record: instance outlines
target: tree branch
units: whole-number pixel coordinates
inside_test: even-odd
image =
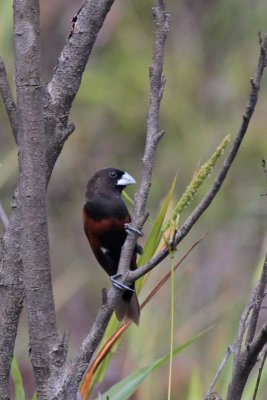
[[[151,183],[152,174],[157,146],[164,132],[159,130],[159,114],[161,101],[166,78],[162,76],[163,69],[164,47],[169,28],[169,23],[170,15],[165,13],[165,6],[164,1],[158,0],[153,10],[154,24],[155,27],[152,63],[150,67],[150,86],[149,109],[147,119],[147,127],[146,142],[144,154],[142,161],[142,173],[140,186],[135,198],[133,213],[132,224],[134,230],[140,231],[146,219],[146,213],[145,209]],[[138,238],[138,234],[130,233],[128,236],[122,249],[118,272],[124,274],[129,271],[129,265],[132,254]]]
[[[80,9],[74,17],[72,30],[62,51],[53,77],[47,88],[50,98],[50,102],[54,110],[63,109],[68,113],[74,98],[80,86],[81,78],[97,36],[112,5],[115,0],[85,0]]]
[[[240,355],[239,359],[235,368],[234,369],[232,379],[228,389],[227,400],[240,400],[242,396],[247,380],[252,369],[255,365],[258,359],[258,355],[263,348],[267,341],[267,322],[261,329],[260,331],[253,341],[252,344],[244,348]]]
[[[43,164],[46,168],[46,185],[48,185],[54,166],[67,138],[74,130],[74,124],[68,124],[68,118],[70,107],[79,87],[84,69],[97,35],[114,0],[86,0],[82,6],[83,11],[78,13],[77,17],[78,25],[85,26],[84,33],[74,34],[68,40],[61,54],[58,67],[52,80],[48,86],[48,90],[43,90],[43,112],[45,124],[45,134],[46,142],[43,149],[46,153],[46,158]],[[15,195],[16,199],[13,203],[13,207],[9,226],[3,239],[2,254],[2,264],[0,268],[0,293],[1,297],[0,308],[0,333],[0,354],[0,399],[9,399],[9,374],[19,318],[22,307],[24,292],[22,273],[21,242],[21,218],[20,203],[16,190]],[[1,71],[2,80],[0,84],[10,111],[12,128],[15,133],[18,122],[14,112],[16,108],[9,89],[4,68],[2,63]],[[65,344],[60,342],[54,348],[52,354],[53,362],[62,363],[66,354]],[[26,34],[26,27],[17,25],[14,40],[14,45],[21,36]],[[22,80],[19,84],[22,90],[24,84],[30,89],[31,84]],[[32,12],[39,4],[35,1],[32,7]],[[38,81],[36,91],[40,90],[40,82]],[[27,59],[24,66],[30,66]],[[24,47],[24,43],[21,43],[21,51]],[[57,101],[51,102],[56,97]],[[9,327],[7,335],[7,326]],[[40,109],[40,117],[42,113]]]
[[[228,155],[225,160],[222,167],[217,176],[213,184],[207,194],[187,219],[175,234],[171,245],[175,248],[184,238],[190,231],[197,221],[206,210],[214,199],[219,191],[236,156],[240,146],[247,131],[249,123],[256,106],[258,97],[258,93],[260,89],[260,84],[264,70],[266,66],[267,35],[263,34],[260,38],[260,53],[256,72],[254,78],[251,78],[251,91],[249,95],[248,102],[241,126]],[[169,249],[166,247],[155,256],[146,264],[136,270],[129,273],[128,278],[129,282],[133,282],[141,277],[151,270],[169,255]]]
[[[258,320],[259,314],[261,308],[262,302],[265,296],[265,292],[267,284],[267,253],[266,255],[263,268],[261,277],[258,285],[256,289],[253,307],[253,311],[249,322],[248,330],[246,340],[246,344],[249,345],[252,341],[255,335]]]
[[[51,398],[51,389],[48,384],[49,379],[63,361],[56,357],[55,353],[60,345],[60,339],[57,327],[51,279],[47,219],[46,190],[46,145],[45,128],[43,114],[43,97],[40,79],[40,41],[39,18],[39,3],[35,0],[14,0],[14,33],[18,122],[19,170],[19,194],[21,223],[23,227],[21,234],[21,251],[23,266],[23,278],[28,318],[29,336],[29,344],[31,351],[31,359],[39,398]]]
[[[21,310],[23,305],[24,291],[22,277],[22,266],[20,250],[21,223],[18,205],[17,192],[15,195],[12,205],[13,211],[9,221],[9,225],[1,242],[0,273],[0,296],[1,300],[0,305],[0,390],[0,398],[6,400],[10,399],[9,392],[9,379],[10,367],[13,355],[18,323]]]
[[[68,118],[71,107],[79,88],[84,70],[98,34],[111,7],[115,0],[85,0],[77,13],[74,17],[72,30],[61,53],[53,76],[46,88],[44,103],[45,125],[47,144],[46,162],[47,166],[47,183],[48,183],[55,164],[65,142],[69,136],[74,130],[74,124],[68,125]]]
[[[255,336],[256,328],[258,320],[260,308],[264,297],[267,283],[267,253],[266,255],[261,276],[261,277],[259,282],[253,291],[251,296],[240,318],[239,328],[237,337],[233,346],[229,346],[228,351],[221,364],[209,388],[205,397],[205,400],[209,399],[213,388],[217,380],[219,375],[231,353],[235,354],[234,355],[233,370],[232,379],[228,389],[227,400],[237,400],[241,399],[247,380],[252,369],[258,360],[259,355],[267,342],[267,323],[263,325],[256,337]],[[261,365],[253,398],[255,398],[257,391],[261,375],[261,370],[265,361],[266,355],[266,351]]]
[[[267,346],[265,343],[265,347],[264,347],[261,361],[258,373],[258,375],[254,392],[252,400],[256,400],[258,390],[262,374],[262,373],[266,359],[267,355]]]
[[[255,299],[257,291],[257,286],[253,291],[249,300],[241,316],[239,326],[237,338],[234,345],[234,367],[236,367],[242,348],[243,342],[247,329],[249,317],[255,303]]]
[[[233,347],[234,351],[234,359],[232,379],[229,385],[227,396],[227,400],[237,400],[241,399],[247,380],[252,369],[255,365],[258,359],[260,353],[267,342],[267,322],[263,325],[257,335],[255,337],[256,328],[258,320],[260,308],[264,297],[267,281],[267,253],[266,255],[260,280],[253,293],[241,317],[238,335],[235,343]],[[248,336],[244,339],[246,331]]]
[[[145,207],[151,182],[151,178],[157,145],[162,135],[158,128],[158,124],[160,105],[164,83],[162,76],[164,48],[166,37],[169,30],[169,15],[165,13],[165,3],[161,0],[157,0],[156,5],[153,9],[154,23],[155,28],[153,54],[152,64],[150,68],[150,98],[148,115],[147,120],[147,133],[145,150],[143,159],[141,185],[135,198],[132,225],[136,230],[140,230],[146,218]],[[64,391],[66,399],[73,399],[75,394],[72,389],[78,389],[78,385],[90,361],[93,354],[101,340],[114,309],[114,305],[118,302],[122,294],[119,289],[112,287],[108,293],[106,302],[99,311],[96,319],[89,334],[83,343],[77,354],[70,364],[63,384],[58,395],[58,399]],[[118,272],[125,275],[129,269],[129,264],[137,238],[135,234],[129,234],[123,247]]]
[[[12,128],[13,134],[16,142],[17,144],[17,124],[16,109],[16,105],[13,98],[9,84],[4,63],[1,57],[0,58],[0,91],[5,107]]]
[[[227,362],[229,358],[233,351],[232,346],[228,346],[227,352],[226,353],[219,367],[214,376],[205,396],[205,400],[211,400],[210,396],[212,395],[213,389],[219,377]]]
[[[257,102],[258,94],[260,87],[260,83],[266,63],[266,39],[264,35],[260,40],[260,53],[257,70],[255,76],[251,81],[251,91],[249,97],[247,106],[240,129],[229,153],[214,183],[208,193],[178,231],[173,239],[172,244],[175,248],[187,234],[215,197],[221,186],[232,164],[241,144],[248,127],[249,123]],[[158,132],[158,119],[155,120],[153,116],[157,115],[157,111],[160,103],[164,83],[164,79],[160,78],[160,82],[154,79],[159,70],[154,69],[152,62],[152,68],[150,68],[150,81],[151,87],[150,104],[147,122],[147,139],[145,153],[143,160],[142,178],[140,188],[135,199],[135,205],[132,224],[135,230],[141,230],[143,222],[145,206],[151,179],[151,174],[156,146],[161,136]],[[73,361],[68,372],[66,382],[74,381],[79,382],[82,374],[90,360],[93,352],[100,340],[110,317],[115,303],[117,302],[121,294],[116,288],[112,287],[107,296],[107,303],[101,308],[91,331]],[[130,258],[137,239],[136,234],[128,235],[122,250],[119,271],[123,275],[122,282],[126,284],[136,280],[152,269],[169,254],[168,249],[164,249],[160,252],[151,260],[147,264],[135,271],[129,271],[125,278],[129,262],[127,258]],[[160,41],[155,31],[155,35],[153,60],[155,60],[157,52],[157,46],[159,43],[164,44],[164,40]],[[155,9],[155,30],[157,29],[157,21],[159,21],[159,15]],[[163,35],[165,35],[167,30],[165,25],[168,18],[165,13]],[[158,1],[157,6],[162,7],[162,2]],[[158,97],[155,96],[156,88],[158,89]],[[151,159],[150,151],[152,151],[152,162]],[[97,331],[100,327],[100,336]],[[152,118],[152,124],[150,118]]]

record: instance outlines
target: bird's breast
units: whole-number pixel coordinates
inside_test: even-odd
[[[83,219],[84,225],[87,229],[89,233],[98,237],[106,233],[107,232],[114,232],[114,233],[125,229],[124,226],[126,223],[130,222],[130,218],[128,217],[121,219],[110,217],[104,219],[98,220],[93,219],[92,217],[88,217],[84,211],[83,215]]]

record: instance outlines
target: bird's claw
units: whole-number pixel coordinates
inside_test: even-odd
[[[137,243],[135,247],[136,253],[140,255],[144,254],[143,253],[143,247],[139,244]]]
[[[115,274],[117,275],[110,276],[110,279],[113,285],[114,286],[119,289],[122,290],[129,290],[133,292],[135,291],[135,290],[124,284],[118,281],[122,276],[122,274]]]
[[[137,235],[139,237],[140,237],[144,236],[143,232],[142,232],[139,230],[133,227],[130,223],[126,223],[124,226],[126,231],[128,234]]]

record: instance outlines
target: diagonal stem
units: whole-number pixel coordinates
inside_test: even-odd
[[[224,162],[222,167],[209,191],[199,204],[187,219],[176,233],[173,239],[173,246],[175,247],[184,239],[201,216],[207,209],[216,196],[222,185],[237,154],[248,128],[249,124],[257,103],[259,90],[260,90],[260,84],[267,61],[266,52],[267,54],[267,34],[263,34],[260,38],[260,53],[256,72],[254,78],[251,78],[251,88],[246,109],[242,119],[242,123],[231,148]],[[128,278],[130,282],[137,280],[151,270],[169,255],[169,249],[164,248],[146,264],[135,271],[131,271]]]

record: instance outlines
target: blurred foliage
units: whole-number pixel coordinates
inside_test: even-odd
[[[51,179],[48,196],[51,257],[55,282],[55,298],[62,330],[71,328],[71,351],[79,344],[87,332],[101,302],[101,288],[110,284],[92,256],[82,229],[81,215],[86,181],[94,171],[105,166],[114,165],[126,170],[138,178],[143,150],[148,99],[148,69],[151,58],[152,35],[151,0],[117,0],[103,27],[89,61],[70,118],[76,125],[76,130],[66,144]],[[161,203],[177,173],[176,198],[183,193],[195,171],[209,155],[227,133],[234,137],[239,128],[250,88],[249,79],[256,67],[258,54],[257,33],[267,29],[267,6],[265,0],[179,0],[167,0],[167,7],[171,15],[171,30],[167,43],[165,62],[166,86],[162,106],[160,127],[166,131],[159,148],[148,207],[151,217],[155,219]],[[185,341],[198,330],[215,321],[216,327],[191,348],[174,360],[173,392],[184,398],[202,385],[204,394],[228,345],[233,341],[241,312],[251,287],[251,281],[265,243],[266,197],[259,195],[266,192],[266,179],[261,168],[261,157],[267,157],[266,138],[267,76],[263,79],[258,105],[246,138],[219,195],[189,236],[179,248],[178,256],[208,230],[208,236],[175,275],[175,346]],[[126,375],[168,352],[170,301],[167,286],[143,312],[140,328],[132,327],[113,360],[104,384],[98,389],[102,392]],[[70,21],[82,2],[75,0],[41,0],[42,25],[43,79],[47,83],[52,75],[60,51],[71,27]],[[16,149],[2,104],[0,108],[0,181],[1,201],[8,212],[17,177]],[[12,1],[0,1],[0,54],[5,60],[10,83],[13,88],[14,64],[12,49]],[[163,367],[141,386],[134,399],[163,399],[166,393],[168,369]],[[26,321],[23,315],[16,350],[28,394],[34,392],[33,380],[29,371]],[[145,296],[169,267],[168,261],[150,275],[141,297]],[[219,167],[217,166],[183,214],[184,219],[208,188]],[[228,377],[226,372],[220,379],[215,391],[224,393]],[[264,382],[258,400],[264,399]],[[147,223],[146,234],[151,229]]]

